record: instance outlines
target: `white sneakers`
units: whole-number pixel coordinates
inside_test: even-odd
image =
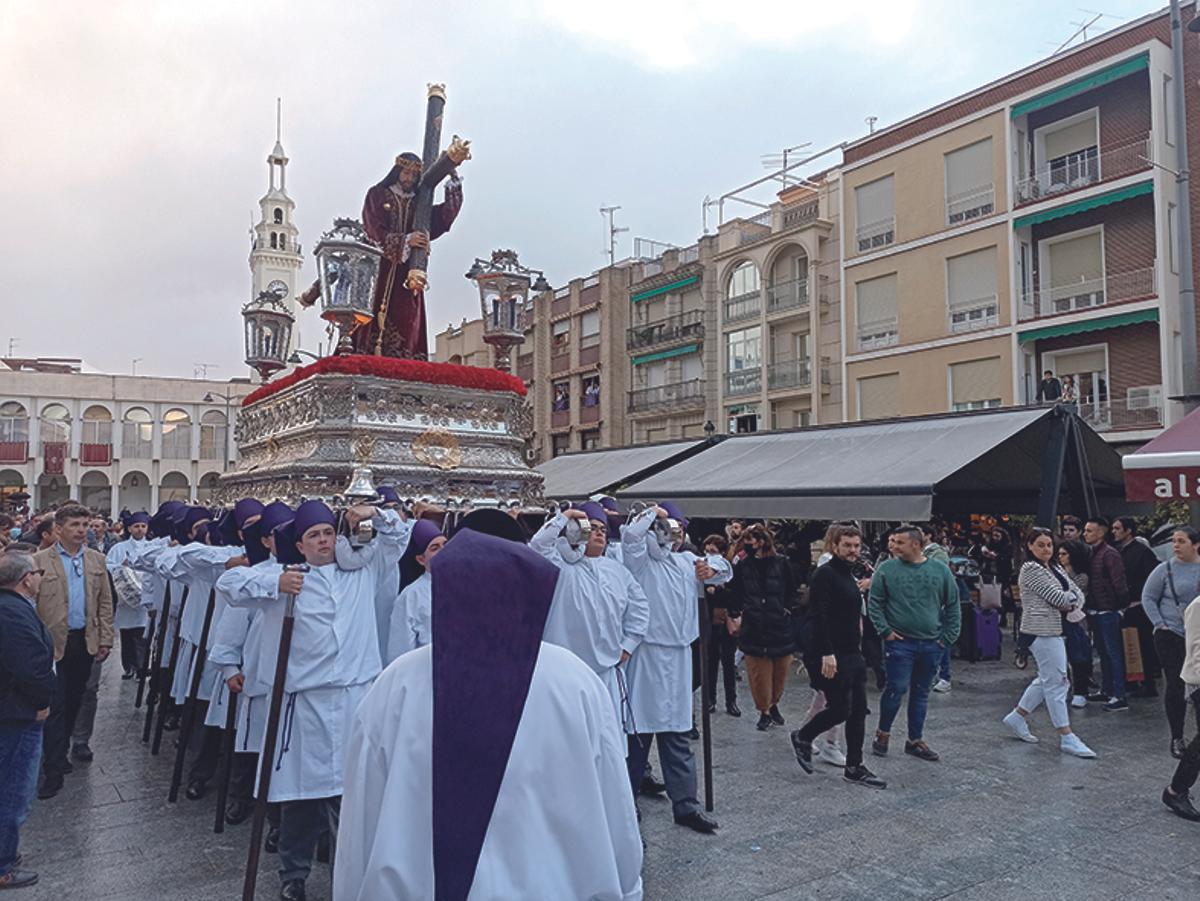
[[[837,744],[831,741],[818,740],[813,746],[813,754],[816,759],[833,766],[840,767],[846,767],[846,759],[844,754]]]
[[[1060,749],[1063,753],[1086,759],[1096,759],[1098,755],[1087,746],[1073,733],[1069,733],[1061,737]]]
[[[951,681],[939,678],[932,687],[932,691],[940,693],[950,692],[952,688]]]
[[[1003,723],[1008,726],[1015,736],[1023,741],[1030,743],[1036,743],[1039,741],[1037,737],[1033,735],[1029,728],[1025,717],[1022,716],[1014,709],[1002,719]]]
[[[1088,702],[1086,696],[1082,695],[1074,695],[1070,701],[1070,705],[1072,708],[1079,709],[1086,707]]]

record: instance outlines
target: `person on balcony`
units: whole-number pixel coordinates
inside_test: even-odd
[[[1038,386],[1036,398],[1039,403],[1053,403],[1057,401],[1062,397],[1063,391],[1062,383],[1056,378],[1051,370],[1046,370]]]

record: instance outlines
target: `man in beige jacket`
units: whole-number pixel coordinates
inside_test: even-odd
[[[1196,735],[1187,747],[1169,786],[1163,790],[1162,799],[1165,805],[1178,816],[1191,821],[1200,821],[1200,814],[1190,801],[1190,791],[1200,774],[1200,734]],[[1185,639],[1185,655],[1180,677],[1184,683],[1185,693],[1200,715],[1200,597],[1191,601],[1184,613]]]
[[[84,546],[91,511],[79,504],[66,504],[55,513],[55,522],[58,539],[55,544],[38,552],[33,556],[43,576],[37,599],[37,612],[53,639],[58,681],[58,690],[46,725],[43,763],[44,779],[38,798],[52,798],[62,788],[64,775],[72,769],[67,758],[68,745],[93,663],[107,658],[113,644],[113,602],[104,555]]]

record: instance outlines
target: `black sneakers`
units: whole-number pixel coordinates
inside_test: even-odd
[[[846,767],[843,774],[843,779],[849,783],[879,789],[885,789],[887,784],[886,781],[876,776],[863,765],[859,765],[852,767]]]
[[[801,739],[799,730],[793,730],[790,735],[791,742],[797,761],[804,772],[811,775],[814,771],[812,755],[812,743]]]
[[[776,725],[781,726],[785,725],[785,721],[778,709],[777,705],[772,705],[768,712],[771,719]]]
[[[922,740],[905,742],[905,753],[923,760],[931,762],[935,762],[940,760],[940,756],[934,751]]]
[[[1200,821],[1200,814],[1190,802],[1190,797],[1189,793],[1173,794],[1168,788],[1163,790],[1162,799],[1163,803],[1176,815],[1190,821]]]
[[[762,713],[755,727],[760,731],[766,731],[770,729],[774,723],[774,722],[768,713]]]
[[[1173,738],[1170,743],[1170,755],[1176,759],[1182,759],[1186,751],[1187,744],[1185,740],[1181,738]]]
[[[889,734],[887,734],[877,731],[872,744],[872,751],[875,756],[885,757],[888,753],[889,743]]]

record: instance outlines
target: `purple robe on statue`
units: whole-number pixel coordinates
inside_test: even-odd
[[[379,273],[373,308],[376,317],[380,315],[390,277],[391,287],[381,351],[383,356],[422,360],[428,359],[425,310],[423,291],[410,291],[405,284],[409,270],[405,238],[412,230],[416,194],[403,192],[397,182],[389,186],[381,182],[369,190],[364,201],[363,222],[368,236],[384,249],[385,255]],[[448,231],[462,206],[462,191],[459,182],[452,181],[446,185],[444,201],[433,206],[430,236],[431,241]],[[352,337],[356,354],[374,354],[378,334],[378,321],[372,321],[355,330]]]

